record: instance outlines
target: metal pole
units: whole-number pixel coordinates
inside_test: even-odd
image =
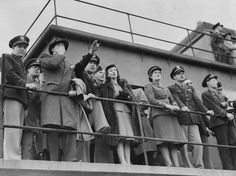
[[[161,106],[154,105],[148,104],[139,104],[141,103],[127,101],[114,99],[99,97],[93,97],[92,99],[108,101],[113,102],[123,103],[128,104],[133,104],[145,106],[150,107],[158,108],[162,109],[166,109],[165,107]],[[10,85],[6,84],[2,85],[0,85],[0,87],[2,86],[10,88],[14,88],[24,90],[28,90],[38,92],[45,93],[53,95],[70,96],[69,95],[68,93],[65,93],[57,91],[49,91],[41,90],[29,89],[25,87],[15,86]],[[182,111],[180,110],[175,112],[190,113],[204,115],[210,115],[211,117],[211,114],[208,114],[204,112],[196,111]],[[218,114],[213,115],[216,116],[218,116]]]
[[[142,118],[141,115],[140,111],[141,111],[140,105],[137,105],[137,112],[139,125],[140,129],[140,133],[142,138],[142,141],[141,146],[144,152],[142,153],[144,153],[144,157],[145,165],[148,165],[148,162],[147,153],[144,147],[144,143],[145,141],[143,137],[145,137],[143,131],[142,121],[141,118]]]
[[[4,98],[3,94],[4,96],[4,88],[3,86],[0,90],[0,158],[3,158],[3,144],[4,128],[4,121],[3,110]],[[1,58],[1,84],[4,84],[5,80],[5,55],[3,54]]]
[[[56,0],[54,0],[54,6],[55,20],[55,24],[58,25],[57,16],[57,11],[56,4]]]
[[[134,42],[134,41],[132,29],[131,23],[130,16],[131,15],[127,14],[129,25],[130,31],[132,42],[133,44]]]
[[[38,19],[42,13],[48,5],[49,4],[51,0],[48,0],[48,1],[41,11],[40,12],[33,22],[25,33],[24,35],[27,35],[30,30],[35,23]]]
[[[211,144],[192,142],[180,141],[163,139],[159,138],[146,137],[134,136],[129,136],[125,135],[125,136],[117,134],[105,134],[94,132],[82,132],[74,130],[57,129],[53,128],[38,127],[26,126],[8,125],[4,125],[4,128],[12,128],[23,129],[40,130],[44,131],[57,132],[79,134],[85,134],[99,136],[107,136],[114,137],[131,138],[138,139],[142,140],[142,138],[146,140],[157,141],[167,142],[171,143],[175,143],[186,144],[203,146],[216,147],[222,147],[227,148],[236,149],[236,146],[230,145],[225,145]]]

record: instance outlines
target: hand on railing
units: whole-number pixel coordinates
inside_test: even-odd
[[[234,120],[234,115],[230,113],[227,113],[226,115],[229,121],[230,119],[230,121],[233,120]]]
[[[179,110],[187,112],[191,110],[186,106],[183,107]]]
[[[206,116],[209,121],[210,119],[210,117],[214,115],[214,111],[213,110],[209,110],[208,109],[207,114]]]
[[[69,97],[75,97],[77,94],[77,92],[73,90],[70,90],[68,94],[69,94]]]
[[[37,87],[38,87],[36,83],[28,83],[24,86],[31,89],[37,89]]]
[[[179,107],[174,105],[166,104],[165,107],[166,108],[169,110],[174,111],[179,111],[181,109]]]
[[[214,132],[207,127],[206,128],[206,132],[210,135],[214,135]]]

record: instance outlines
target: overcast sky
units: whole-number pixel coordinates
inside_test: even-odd
[[[236,0],[86,0],[89,2],[135,14],[173,24],[186,27],[194,30],[198,21],[206,21],[214,24],[219,21],[226,27],[232,29],[236,29]],[[10,53],[11,51],[8,46],[9,41],[12,37],[25,33],[37,15],[44,6],[48,0],[0,0],[0,25],[1,23],[0,31],[1,35],[0,46],[0,53]],[[129,30],[127,16],[103,10],[76,2],[73,0],[57,0],[57,13],[62,15],[101,24],[125,30]],[[163,25],[150,22],[131,17],[132,28],[134,32],[152,36],[158,38],[178,42],[187,35],[186,31],[181,30]],[[101,28],[95,28],[87,25],[74,23],[60,19],[58,19],[59,25],[64,25],[68,27],[74,27],[78,29],[111,37],[114,37],[129,41],[131,40],[129,35],[112,31],[108,31]],[[31,40],[31,44],[39,35],[54,15],[52,2],[42,16],[28,35]],[[170,48],[173,47],[159,42],[157,43],[150,40],[145,40],[142,38],[136,36],[134,40],[138,43],[142,43],[162,48]]]

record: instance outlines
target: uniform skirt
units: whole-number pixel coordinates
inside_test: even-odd
[[[169,114],[166,112],[164,111],[158,115],[152,116],[152,124],[154,132],[154,137],[162,139],[178,141],[187,142],[187,140],[184,135],[182,130],[177,119],[175,115]],[[178,143],[173,143],[179,146],[180,146],[184,144]],[[168,143],[170,142],[163,142],[159,144]],[[155,111],[155,109],[152,110]],[[160,110],[161,109],[157,110],[160,111]]]
[[[134,136],[134,134],[131,123],[131,112],[129,108],[126,104],[120,103],[114,103],[114,105],[117,117],[118,124],[119,134],[125,136]]]

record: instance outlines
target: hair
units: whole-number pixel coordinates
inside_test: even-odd
[[[153,82],[153,79],[149,76],[148,78],[149,82]]]
[[[110,64],[112,65],[107,66],[105,70],[105,83],[110,83],[111,81],[111,80],[108,76],[108,70],[111,68],[115,67],[117,71],[117,81],[119,85],[120,81],[120,75],[118,70],[115,64]]]

